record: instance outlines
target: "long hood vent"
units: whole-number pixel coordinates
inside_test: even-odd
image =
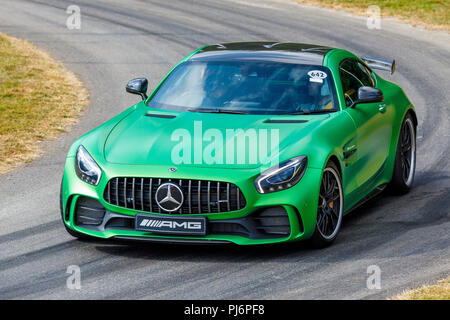
[[[162,114],[148,113],[144,116],[156,118],[171,119],[173,119],[177,117],[174,115]]]

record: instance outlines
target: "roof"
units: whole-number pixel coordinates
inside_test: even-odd
[[[188,60],[193,61],[265,61],[289,63],[318,65],[322,65],[324,56],[334,48],[323,46],[310,44],[298,43],[262,42],[232,42],[207,46],[201,49]]]

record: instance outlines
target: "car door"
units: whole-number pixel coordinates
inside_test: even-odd
[[[389,151],[391,126],[386,115],[387,106],[386,101],[374,103],[361,103],[349,108],[358,98],[358,89],[363,86],[377,87],[369,69],[356,59],[350,58],[342,61],[340,65],[340,74],[345,100],[347,106],[346,111],[351,117],[355,123],[357,129],[356,140],[356,160],[353,166],[359,186],[369,190],[373,185],[377,183],[377,178],[382,172]]]

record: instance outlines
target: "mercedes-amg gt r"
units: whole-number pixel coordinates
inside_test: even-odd
[[[242,42],[205,46],[193,52],[176,65],[147,97],[148,80],[144,78],[131,80],[126,87],[127,91],[141,96],[142,100],[75,141],[68,151],[61,187],[61,215],[65,227],[70,234],[79,238],[98,238],[197,243],[233,243],[242,245],[275,243],[310,239],[315,246],[322,247],[331,244],[339,233],[344,215],[383,190],[387,185],[393,191],[400,194],[408,192],[412,185],[416,163],[416,137],[417,119],[413,105],[399,86],[382,78],[374,70],[395,71],[395,61],[357,56],[345,50],[308,44],[262,42]]]

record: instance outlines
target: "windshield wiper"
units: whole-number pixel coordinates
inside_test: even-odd
[[[189,109],[185,109],[190,112],[194,112],[211,113],[218,113],[217,109],[198,108],[187,108]]]
[[[281,115],[304,115],[313,114],[317,114],[332,113],[337,111],[335,110],[300,110],[302,111],[297,111],[284,113],[278,114]]]
[[[249,114],[249,113],[244,111],[234,110],[218,109],[219,113],[236,114]]]
[[[248,114],[248,112],[236,110],[230,110],[220,109],[214,108],[216,109],[202,108],[188,108],[187,111],[192,112],[212,113],[218,113],[237,114]]]

